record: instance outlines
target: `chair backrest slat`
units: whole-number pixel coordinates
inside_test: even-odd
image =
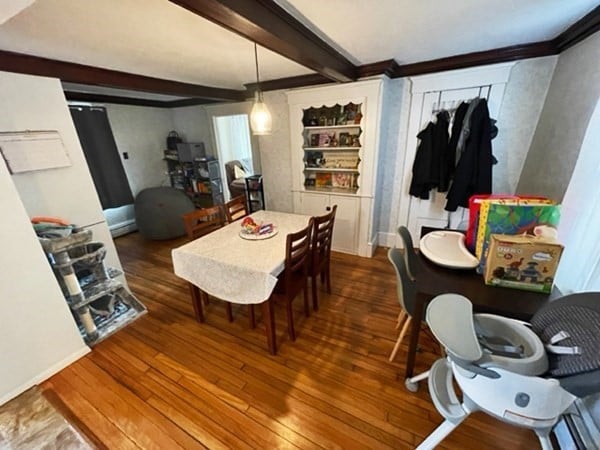
[[[227,221],[230,223],[243,217],[247,216],[249,213],[246,196],[245,195],[241,195],[234,198],[225,204],[224,207],[225,212]]]
[[[209,233],[223,226],[223,214],[220,206],[214,206],[214,207],[199,209],[183,215],[184,226],[187,234],[190,239],[194,239],[201,236]]]
[[[286,290],[291,284],[292,278],[302,272],[302,276],[306,276],[308,272],[308,265],[310,254],[310,239],[313,226],[313,218],[311,218],[308,223],[307,227],[297,232],[288,234],[286,238],[285,278]]]
[[[323,266],[327,264],[330,258],[333,230],[337,205],[334,205],[330,213],[320,216],[314,218],[314,224],[311,247],[312,247],[312,273],[314,274],[319,272]]]

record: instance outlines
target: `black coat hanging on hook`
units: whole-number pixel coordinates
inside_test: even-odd
[[[420,141],[413,164],[411,186],[410,184],[409,194],[422,199],[429,199],[429,190],[437,188],[439,192],[445,192],[448,188],[449,181],[454,167],[454,156],[449,153],[448,143],[449,137],[448,132],[449,120],[449,116],[446,111],[442,111],[436,115],[436,123],[430,122],[417,136]]]
[[[489,116],[487,101],[483,99],[476,99],[471,102],[472,111],[466,111],[461,129],[462,138],[458,135],[457,150],[459,154],[459,160],[454,175],[454,179],[447,196],[447,203],[445,209],[449,211],[455,211],[459,206],[468,207],[468,198],[475,194],[490,194],[492,190],[492,165],[497,162],[492,153],[492,123]],[[454,132],[459,128],[455,122],[451,142],[455,139]]]

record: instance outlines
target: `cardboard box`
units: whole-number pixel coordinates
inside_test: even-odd
[[[539,292],[550,293],[563,249],[562,245],[552,238],[523,235],[509,235],[491,234],[485,266],[484,279],[486,284]]]

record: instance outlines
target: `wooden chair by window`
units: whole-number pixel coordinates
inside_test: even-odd
[[[303,291],[305,315],[309,318],[310,312],[308,294],[308,269],[310,254],[310,238],[313,227],[313,219],[311,218],[307,227],[297,232],[288,234],[286,240],[286,251],[285,266],[284,270],[279,277],[278,282],[272,294],[274,300],[282,300],[286,303],[288,326],[288,332],[291,340],[295,342],[296,336],[294,327],[292,301]]]
[[[396,248],[391,248],[388,252],[388,258],[392,264],[396,273],[397,287],[397,295],[401,310],[398,320],[397,328],[403,325],[389,359],[390,363],[394,360],[401,343],[408,330],[411,323],[416,301],[416,281],[409,276],[406,265],[405,258],[406,249],[403,251]]]
[[[198,209],[183,215],[184,226],[187,234],[190,239],[195,239],[201,236],[209,233],[223,226],[224,222],[221,207],[217,206],[208,208]]]
[[[241,195],[234,198],[225,204],[224,207],[227,221],[230,223],[241,218],[246,216],[249,214],[246,197],[245,195]]]
[[[309,275],[312,279],[312,290],[313,306],[314,310],[318,310],[317,283],[317,278],[321,277],[321,283],[325,283],[328,294],[331,294],[330,269],[330,265],[331,243],[337,205],[334,205],[330,213],[325,215],[313,218],[314,224],[311,240],[311,260],[309,266]]]

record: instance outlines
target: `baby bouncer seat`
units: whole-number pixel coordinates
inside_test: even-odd
[[[517,320],[490,314],[473,314],[471,302],[465,297],[455,294],[443,294],[432,300],[427,308],[426,321],[435,337],[446,348],[447,358],[437,360],[430,369],[428,379],[429,391],[436,409],[446,420],[416,448],[420,450],[432,449],[473,412],[482,411],[510,424],[532,429],[538,437],[543,450],[553,449],[549,436],[553,427],[576,399],[600,391],[600,294],[588,293],[564,297],[551,303],[534,316],[531,325]],[[462,391],[462,403],[458,398],[453,386],[453,378]]]

